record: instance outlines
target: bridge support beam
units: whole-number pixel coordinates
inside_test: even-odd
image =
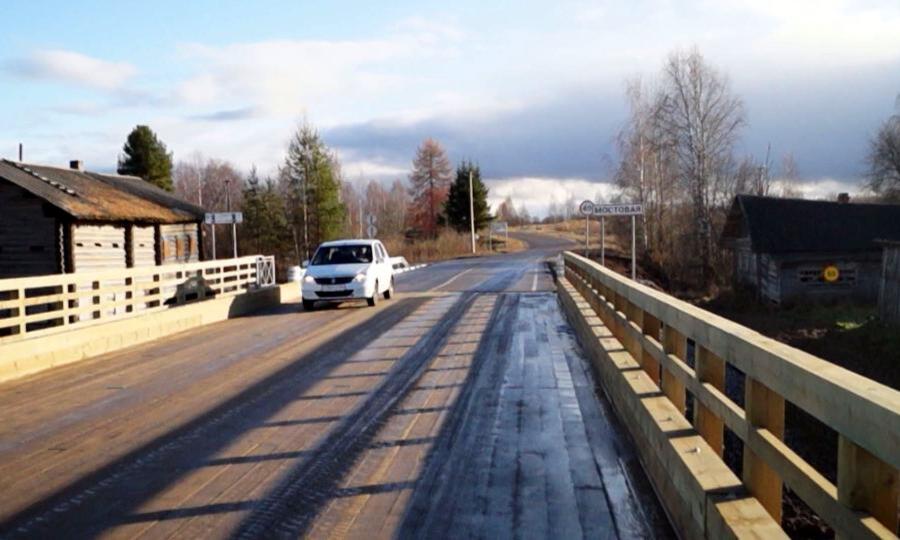
[[[694,410],[694,425],[713,450],[721,457],[724,450],[724,422],[699,400],[696,400]],[[701,384],[710,384],[721,392],[725,393],[725,366],[724,361],[702,346],[697,345],[695,351],[695,365],[696,375]]]
[[[838,500],[853,510],[865,511],[891,531],[898,531],[898,506],[900,491],[900,481],[897,470],[882,461],[863,448],[841,435],[839,438],[837,475]]]
[[[686,407],[686,393],[684,384],[680,381],[670,372],[663,370],[662,379],[662,389],[664,393],[678,410],[685,415]],[[686,351],[687,345],[685,336],[672,327],[667,325],[664,329],[664,349],[666,354],[674,356],[683,362],[686,362]]]
[[[776,522],[780,523],[782,512],[782,478],[745,443],[743,457],[743,481],[750,491],[759,501]],[[750,427],[763,428],[782,440],[784,435],[784,398],[771,390],[763,384],[747,376],[745,380],[745,409],[747,421]]]

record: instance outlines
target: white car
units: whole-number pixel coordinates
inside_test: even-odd
[[[369,306],[375,306],[380,294],[385,299],[390,299],[394,293],[393,270],[392,265],[386,250],[380,240],[343,240],[327,242],[320,245],[311,260],[304,263],[306,271],[301,284],[302,303],[305,310],[313,310],[317,302],[327,302],[336,303],[366,300]]]

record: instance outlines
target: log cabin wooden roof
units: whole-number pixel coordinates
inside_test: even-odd
[[[879,251],[878,239],[900,239],[900,205],[860,203],[848,203],[742,195],[737,195],[734,200],[722,236],[723,243],[729,244],[738,239],[749,237],[754,252],[774,254]]]
[[[174,223],[195,222],[203,219],[204,210],[137,177],[102,174],[71,169],[21,163],[3,159],[0,163],[0,178],[20,187],[75,219],[94,221],[121,221],[151,223]]]

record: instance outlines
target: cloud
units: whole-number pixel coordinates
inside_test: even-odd
[[[197,43],[181,45],[180,57],[195,68],[194,74],[182,81],[174,90],[174,99],[188,106],[243,102],[271,113],[293,115],[303,114],[313,108],[318,118],[349,118],[371,107],[363,107],[383,97],[398,94],[418,81],[413,66],[420,62],[453,54],[453,46],[462,34],[449,23],[440,25],[421,19],[401,20],[388,35],[380,38],[352,40],[272,40],[214,46]]]
[[[137,73],[137,69],[131,64],[123,62],[111,62],[91,57],[77,52],[62,50],[38,50],[23,58],[10,62],[7,67],[8,71],[20,76],[40,80],[54,81],[103,90],[120,90]]]
[[[435,138],[444,145],[452,162],[468,159],[478,161],[486,176],[499,177],[534,176],[587,178],[595,181],[608,177],[613,146],[612,138],[623,118],[619,99],[599,93],[571,91],[551,100],[514,108],[480,112],[476,115],[448,113],[422,120],[409,122],[384,119],[338,126],[323,130],[323,136],[328,144],[365,159],[379,159],[406,165],[412,160],[416,147],[427,137]]]
[[[618,193],[618,189],[614,184],[607,182],[599,182],[581,178],[524,177],[496,179],[487,178],[485,182],[489,190],[489,203],[494,210],[506,197],[510,197],[517,208],[524,206],[532,216],[545,217],[552,201],[561,204],[572,198],[579,203],[583,200],[608,201]]]
[[[223,122],[245,120],[255,118],[261,115],[261,111],[256,107],[242,107],[242,108],[222,110],[204,114],[192,115],[188,119],[210,122]]]

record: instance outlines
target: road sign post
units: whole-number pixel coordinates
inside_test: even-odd
[[[601,216],[600,220],[601,228],[601,265],[605,266],[605,218]]]
[[[243,222],[243,217],[241,212],[219,212],[217,213],[205,213],[204,220],[205,224],[211,225],[212,247],[212,258],[216,260],[216,225],[223,224],[232,224],[233,256],[237,259],[236,225]]]
[[[643,215],[643,207],[641,203],[607,204],[596,204],[588,200],[584,200],[578,208],[586,218],[585,247],[586,255],[588,246],[588,228],[587,224],[590,216],[599,216],[601,225],[601,264],[605,266],[605,217],[610,216],[631,216],[632,226],[631,267],[632,279],[636,279],[636,215]]]
[[[633,213],[631,216],[632,232],[632,248],[631,252],[632,264],[632,279],[636,281],[636,234],[635,230],[636,226],[636,217]]]

